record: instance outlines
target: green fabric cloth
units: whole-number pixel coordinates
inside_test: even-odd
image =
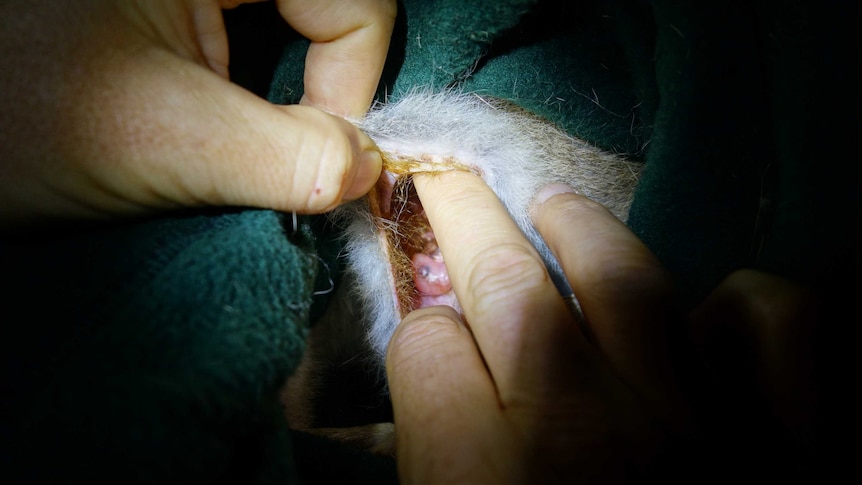
[[[83,234],[48,243],[4,245],[2,254],[4,307],[11,310],[12,319],[3,318],[3,425],[15,440],[4,441],[4,465],[25,471],[35,481],[118,476],[149,483],[192,483],[243,477],[241,483],[265,483],[290,478],[289,443],[277,401],[278,385],[301,356],[303,323],[308,319],[316,265],[308,231],[296,235],[291,244],[279,216],[267,210],[171,218]],[[248,470],[249,459],[262,465]]]
[[[457,87],[513,100],[599,146],[628,155],[647,164],[632,210],[630,225],[670,269],[681,288],[684,305],[691,306],[733,269],[758,266],[820,287],[860,269],[856,180],[844,148],[851,138],[841,119],[845,61],[836,46],[849,45],[848,11],[828,2],[777,1],[683,2],[668,1],[540,2],[521,0],[403,0],[379,94],[393,100],[416,87]],[[0,247],[2,297],[2,476],[33,482],[52,477],[57,482],[92,480],[131,483],[188,483],[395,482],[394,463],[287,430],[278,408],[277,391],[300,357],[304,332],[325,300],[311,295],[338,274],[330,234],[313,230],[307,219],[295,235],[288,216],[260,210],[213,210],[128,224],[38,241],[4,241]],[[302,61],[307,43],[283,24],[271,2],[228,11],[233,80],[276,103],[294,103],[302,94]]]

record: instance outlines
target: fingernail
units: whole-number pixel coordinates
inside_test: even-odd
[[[530,208],[530,214],[534,219],[537,215],[536,212],[537,208],[546,202],[547,200],[556,195],[567,193],[576,193],[576,191],[571,187],[567,185],[558,183],[554,183],[546,186],[541,189],[534,198]]]
[[[352,184],[345,194],[345,200],[353,200],[363,196],[372,188],[380,176],[382,165],[382,159],[380,153],[375,150],[365,150],[360,154],[358,162],[358,168]]]
[[[564,184],[554,183],[546,186],[539,191],[534,200],[534,205],[540,205],[547,201],[550,198],[556,195],[566,193],[577,193],[572,187]]]

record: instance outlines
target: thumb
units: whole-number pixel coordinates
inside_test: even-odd
[[[175,197],[185,204],[193,205],[198,201],[208,205],[250,206],[305,213],[321,213],[332,209],[342,202],[359,198],[371,189],[380,176],[382,163],[380,153],[371,139],[348,121],[309,106],[276,106],[229,86],[217,106],[204,108],[189,121],[198,125],[188,137],[200,137],[193,143],[177,139],[177,145],[206,147],[177,160],[178,164],[168,163],[151,172],[157,178],[151,182],[165,190],[176,189]],[[208,114],[210,108],[227,112],[221,116]],[[170,180],[181,181],[180,185],[171,188]]]
[[[102,95],[90,105],[108,105],[108,111],[132,113],[133,118],[125,123],[104,123],[108,132],[100,138],[127,141],[123,146],[113,146],[120,153],[108,154],[102,160],[121,159],[127,161],[121,169],[135,171],[109,183],[139,182],[142,192],[126,191],[131,196],[143,197],[156,193],[160,199],[184,206],[205,205],[251,206],[306,213],[320,213],[331,209],[343,201],[357,198],[369,191],[380,175],[381,159],[374,143],[351,123],[317,109],[305,106],[276,106],[194,64],[182,63],[175,67],[189,71],[186,76],[178,76],[168,82],[139,73],[135,81],[111,102]],[[132,97],[138,109],[109,105]],[[139,200],[148,207],[159,200]]]
[[[323,213],[343,201],[360,197],[373,186],[380,174],[381,160],[374,143],[351,123],[309,106],[275,106],[199,65],[154,48],[134,57],[95,58],[89,68],[100,75],[55,86],[56,95],[35,98],[15,115],[15,141],[2,167],[3,192],[0,196],[0,220],[11,227],[32,224],[33,220],[101,219],[140,214],[181,207],[213,205],[247,206],[305,213]]]

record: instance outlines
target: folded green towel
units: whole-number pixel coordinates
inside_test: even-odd
[[[415,87],[457,87],[512,100],[601,147],[625,153],[647,164],[629,223],[670,269],[690,307],[733,268],[760,267],[819,285],[859,269],[859,239],[854,224],[859,198],[850,178],[832,170],[845,160],[836,104],[824,102],[824,88],[843,79],[834,45],[842,41],[842,9],[807,2],[644,2],[538,2],[523,0],[403,0],[379,97],[396,99]],[[2,393],[2,476],[33,482],[50,477],[56,481],[110,480],[125,483],[186,483],[395,482],[393,463],[285,429],[277,398],[278,390],[301,356],[303,335],[324,297],[312,297],[338,272],[330,237],[305,221],[295,233],[289,216],[261,210],[227,210],[175,215],[40,242],[0,242]],[[244,6],[228,13],[233,79],[276,103],[296,102],[302,94],[302,60],[307,44],[281,22],[272,3]]]

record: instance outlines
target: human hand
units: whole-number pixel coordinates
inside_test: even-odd
[[[841,321],[846,313],[841,303],[846,300],[833,294],[819,294],[801,284],[757,270],[743,268],[728,275],[690,315],[691,343],[699,361],[696,392],[690,392],[694,407],[702,417],[700,431],[713,454],[720,455],[725,463],[734,463],[754,478],[760,469],[764,478],[806,483],[809,478],[822,480],[821,471],[828,468],[819,462],[818,421],[819,373],[829,374],[818,366],[818,322]]]
[[[447,306],[426,308],[409,314],[397,329],[389,345],[386,365],[393,405],[399,473],[405,482],[450,483],[613,482],[656,471],[663,454],[690,430],[690,415],[671,365],[666,336],[668,322],[678,321],[670,277],[646,247],[604,207],[553,185],[539,197],[533,216],[536,227],[556,254],[580,302],[589,336],[585,335],[557,291],[539,257],[490,189],[473,174],[451,172],[432,176],[416,176],[414,182],[447,263],[450,277],[464,314],[463,318]]]
[[[276,106],[227,81],[228,47],[221,11],[244,1],[168,0],[141,2],[88,0],[71,6],[59,1],[6,1],[0,25],[0,185],[0,229],[13,229],[71,219],[104,219],[187,206],[218,205],[254,206],[306,213],[324,212],[346,199],[360,198],[379,177],[381,160],[372,141],[348,122],[313,107],[348,117],[360,117],[369,107],[384,64],[395,14],[394,0],[279,0],[279,10],[288,23],[311,41],[306,60],[304,106]]]

